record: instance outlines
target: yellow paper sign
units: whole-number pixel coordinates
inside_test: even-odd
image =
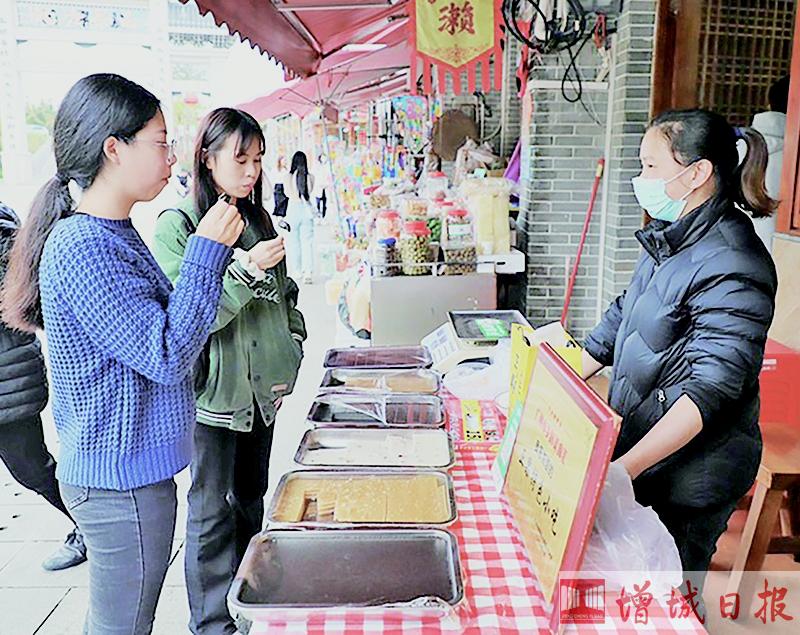
[[[512,324],[511,337],[511,364],[510,387],[508,413],[509,419],[516,418],[518,422],[525,396],[527,392],[537,348],[530,343],[535,330],[528,325]]]
[[[461,402],[462,410],[462,439],[467,442],[482,442],[486,440],[482,420],[482,413],[480,403],[473,400],[464,400]]]
[[[597,428],[545,364],[536,363],[508,470],[505,490],[520,528],[526,548],[534,566],[546,600],[551,601],[582,491],[597,434]]]
[[[462,66],[483,55],[495,47],[495,13],[494,0],[417,0],[416,5],[416,44],[418,52],[455,68]]]
[[[523,409],[540,343],[546,341],[551,344],[556,352],[580,375],[582,366],[581,349],[569,334],[558,325],[548,325],[536,330],[526,325],[513,324],[511,334],[510,388],[507,426],[497,458],[493,468],[494,476],[498,486],[502,487],[507,473],[513,447],[523,413]]]

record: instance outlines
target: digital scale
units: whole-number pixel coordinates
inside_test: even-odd
[[[448,373],[461,363],[466,361],[483,359],[491,357],[500,340],[507,339],[511,337],[511,325],[515,323],[531,326],[519,311],[511,310],[489,311],[449,311],[447,322],[422,339],[420,343],[429,350],[433,363],[433,368],[441,373]]]

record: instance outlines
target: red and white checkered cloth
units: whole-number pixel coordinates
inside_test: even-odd
[[[275,635],[283,633],[318,635],[421,635],[454,634],[529,635],[533,633],[549,633],[545,602],[516,526],[505,501],[497,492],[491,476],[492,455],[481,452],[458,451],[456,465],[452,469],[459,519],[449,528],[458,540],[464,586],[464,601],[446,618],[432,618],[381,610],[336,609],[295,621],[278,620],[258,621],[252,626],[251,635]],[[649,607],[648,625],[633,624],[633,613],[626,624],[618,616],[608,615],[605,623],[567,627],[566,632],[596,633],[601,632],[637,633],[705,633],[704,629],[695,621],[686,618],[671,620],[663,607],[653,602]]]

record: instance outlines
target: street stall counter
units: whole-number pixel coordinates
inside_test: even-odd
[[[493,401],[460,400],[437,384],[433,395],[393,394],[384,379],[406,369],[328,369],[328,373],[370,372],[371,385],[362,392],[331,393],[330,375],[323,382],[321,399],[345,397],[354,404],[384,399],[439,399],[445,411],[445,429],[395,427],[382,424],[346,427],[317,427],[305,433],[295,460],[304,469],[288,473],[281,480],[268,512],[269,528],[252,540],[229,594],[231,614],[252,622],[251,635],[287,633],[351,634],[396,633],[403,635],[544,633],[575,629],[568,623],[574,612],[561,609],[564,590],[559,574],[566,571],[557,561],[544,559],[536,537],[542,522],[549,522],[550,511],[531,511],[536,495],[527,489],[536,461],[549,461],[541,444],[548,443],[557,457],[560,437],[573,454],[568,472],[571,485],[553,504],[566,505],[559,527],[569,536],[560,543],[568,567],[578,567],[588,539],[618,421],[612,413],[553,350],[544,344],[533,362],[531,386],[514,399],[528,402],[515,428],[509,430],[503,409]],[[660,633],[701,633],[704,628],[692,617],[676,617],[658,597],[651,597],[647,605],[648,626]],[[614,613],[614,595],[604,592],[603,620],[580,624],[580,632],[625,631],[635,628],[622,611]],[[563,415],[564,429],[541,428],[542,421]],[[498,455],[509,452],[498,488]],[[560,554],[554,543],[543,553]],[[578,431],[582,441],[569,437]]]

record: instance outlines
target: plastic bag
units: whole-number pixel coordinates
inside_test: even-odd
[[[669,596],[671,587],[679,587],[682,582],[682,567],[678,550],[674,540],[653,509],[643,507],[635,500],[632,482],[625,468],[619,464],[611,463],[609,469],[581,570],[602,573],[607,586],[630,586],[632,581],[640,585],[643,579],[652,579],[657,589],[653,593],[662,592]]]
[[[463,400],[486,400],[491,401],[508,391],[508,378],[510,374],[511,354],[511,347],[510,340],[501,340],[497,345],[487,350],[487,354],[491,359],[491,365],[472,362],[462,363],[444,377],[444,387],[455,396]]]

